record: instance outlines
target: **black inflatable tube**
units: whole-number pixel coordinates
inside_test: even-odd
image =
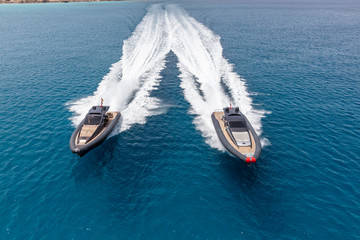
[[[246,162],[247,157],[244,155],[240,153],[233,147],[231,145],[226,139],[225,135],[224,135],[218,120],[216,118],[214,114],[214,112],[211,116],[213,124],[220,141],[227,150],[236,157],[240,159],[245,162]],[[261,145],[260,140],[258,136],[246,117],[245,118],[246,122],[249,130],[252,134],[255,141],[255,148],[256,146],[255,152],[253,157],[256,159],[258,158],[261,152]]]
[[[78,134],[82,127],[84,120],[79,124],[73,133],[70,139],[69,144],[70,148],[72,152],[78,154],[80,157],[84,155],[91,150],[101,144],[105,141],[107,137],[116,125],[121,117],[121,113],[119,113],[109,125],[100,136],[91,142],[81,147],[76,147],[75,144],[75,139],[77,134]]]

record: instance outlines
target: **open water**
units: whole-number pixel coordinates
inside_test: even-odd
[[[281,2],[202,1],[181,3],[122,2],[0,5],[0,239],[280,239],[360,239],[360,43],[360,4],[356,2]],[[255,165],[248,166],[224,151],[215,134],[210,118],[211,112],[231,103],[240,107],[260,135],[263,146],[262,154]],[[114,110],[122,111],[123,117],[111,137],[100,146],[81,158],[71,153],[68,144],[72,131],[93,104],[100,104],[100,97]]]

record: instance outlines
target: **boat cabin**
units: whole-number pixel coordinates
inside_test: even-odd
[[[108,117],[106,114],[109,108],[109,106],[93,106],[89,111],[84,120],[84,122],[80,131],[79,130],[79,135],[77,144],[82,145],[86,144],[87,143],[93,139],[97,137],[97,136],[104,128],[108,121]]]
[[[224,108],[225,120],[226,128],[230,135],[234,143],[238,146],[251,146],[251,139],[248,130],[247,122],[244,115],[241,113],[238,107],[232,108],[226,107],[228,108]]]
[[[98,126],[106,122],[107,118],[106,112],[108,111],[109,107],[110,106],[93,106],[85,118],[84,123],[84,125],[94,125]]]

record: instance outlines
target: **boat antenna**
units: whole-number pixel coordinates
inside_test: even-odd
[[[101,103],[100,107],[102,107],[103,101],[102,97],[101,99]]]

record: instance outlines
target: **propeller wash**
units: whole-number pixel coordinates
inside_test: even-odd
[[[162,80],[160,74],[165,66],[165,58],[170,51],[174,52],[178,59],[178,66],[180,73],[180,85],[183,90],[185,98],[191,105],[190,114],[194,114],[194,124],[212,148],[224,149],[218,139],[210,117],[213,110],[227,106],[230,102],[239,107],[248,118],[257,133],[261,135],[261,120],[267,112],[253,109],[252,100],[249,96],[243,79],[233,71],[233,67],[222,55],[223,50],[220,41],[220,37],[214,33],[208,28],[193,18],[184,10],[176,5],[168,5],[156,4],[151,6],[130,37],[124,41],[121,60],[112,65],[108,74],[103,78],[94,94],[70,104],[70,111],[75,114],[71,119],[74,125],[78,125],[92,105],[98,105],[99,99],[103,98],[107,105],[110,105],[112,110],[121,111],[122,115],[122,124],[115,130],[115,134],[128,129],[135,123],[144,124],[148,116],[162,113],[157,110],[161,104],[161,100],[150,96],[151,92],[157,88]],[[262,144],[266,144],[267,140],[262,138]]]

